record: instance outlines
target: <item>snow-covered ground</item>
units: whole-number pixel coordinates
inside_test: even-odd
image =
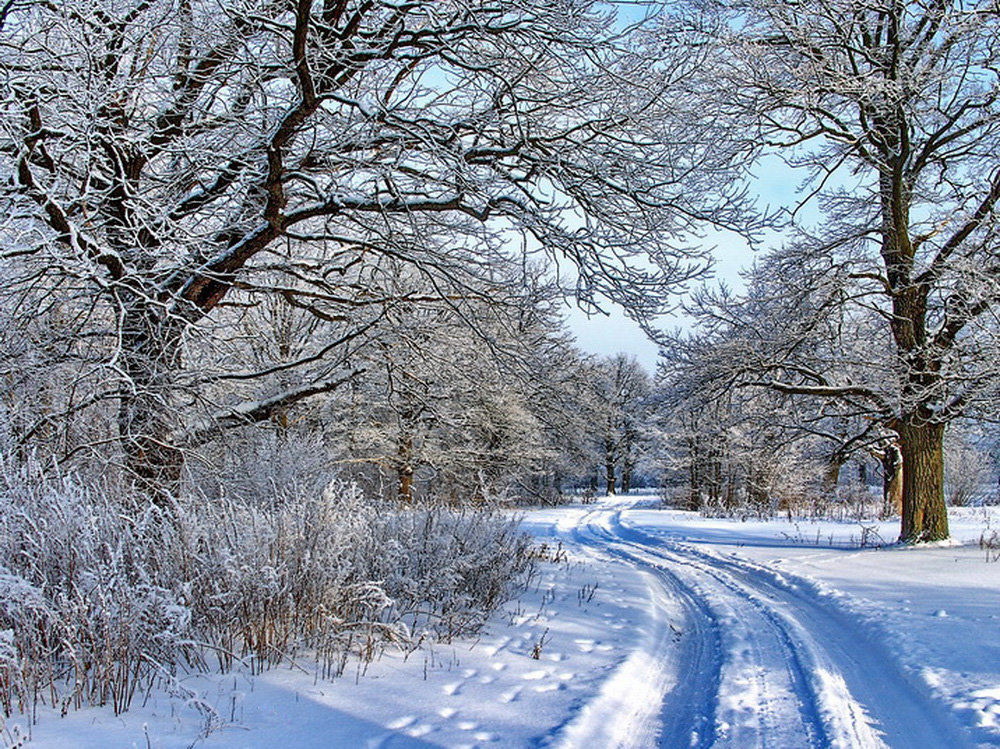
[[[924,547],[859,548],[864,537],[870,544],[898,536],[898,523],[812,523],[711,520],[682,512],[641,510],[622,513],[621,525],[627,531],[684,551],[688,560],[724,573],[732,583],[743,586],[755,604],[783,618],[812,679],[840,681],[836,671],[841,670],[850,696],[888,746],[931,746],[1000,745],[1000,560],[978,547],[980,535],[1000,526],[998,508],[952,510],[951,529],[955,544]],[[819,697],[835,698],[831,685],[819,684]],[[866,745],[875,739],[859,737],[846,745]]]
[[[102,708],[39,716],[28,745],[47,747],[438,747],[491,746],[626,747],[1000,746],[1000,562],[989,562],[975,543],[988,523],[1000,529],[1000,515],[971,509],[953,515],[953,535],[966,545],[913,549],[858,548],[859,541],[895,537],[893,523],[867,530],[856,524],[714,521],[688,513],[654,509],[643,498],[627,497],[528,513],[524,524],[559,562],[543,564],[528,593],[496,615],[482,637],[403,655],[393,653],[334,682],[318,680],[308,660],[261,674],[191,675],[171,690],[139,697],[130,713],[116,717]],[[12,719],[4,729],[7,742],[29,733],[26,720]]]

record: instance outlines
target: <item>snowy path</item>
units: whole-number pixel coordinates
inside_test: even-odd
[[[633,503],[612,498],[557,530],[569,542],[580,544],[596,556],[608,555],[631,562],[650,576],[653,606],[648,635],[610,678],[601,692],[566,727],[562,737],[565,746],[761,747],[766,746],[827,747],[958,747],[972,745],[950,713],[930,696],[928,690],[901,671],[883,643],[873,639],[849,616],[809,588],[803,588],[762,566],[716,556],[689,545],[624,525],[620,515]],[[671,602],[683,612],[680,626],[670,620]],[[646,696],[642,709],[622,694]],[[621,703],[634,707],[621,711]],[[660,700],[651,697],[659,689]]]

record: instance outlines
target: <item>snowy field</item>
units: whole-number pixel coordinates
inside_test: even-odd
[[[984,529],[1000,529],[1000,513],[969,509],[952,514],[952,532],[959,545],[924,548],[860,548],[860,543],[894,538],[895,524],[807,523],[713,520],[682,512],[653,509],[648,498],[632,497],[527,513],[525,525],[559,562],[542,564],[528,592],[498,613],[478,640],[457,642],[406,655],[393,653],[334,682],[318,681],[308,660],[260,674],[191,675],[171,691],[146,694],[122,717],[101,709],[39,715],[27,745],[43,747],[514,747],[825,747],[948,747],[1000,745],[1000,561],[991,562],[977,544]],[[13,719],[4,728],[7,744],[28,738],[28,721]]]

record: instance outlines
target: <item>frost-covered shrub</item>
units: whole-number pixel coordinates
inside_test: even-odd
[[[958,507],[983,504],[983,500],[993,491],[992,478],[989,464],[990,458],[987,452],[963,435],[950,432],[945,436],[945,484],[946,498],[949,505]]]
[[[441,507],[427,509],[394,511],[375,523],[371,561],[376,565],[373,570],[384,583],[385,590],[392,600],[393,619],[408,623],[413,629],[428,628],[438,636],[452,637],[474,631],[482,624],[484,615],[497,607],[508,595],[508,580],[516,578],[528,568],[530,553],[527,537],[518,532],[516,521],[484,510],[451,510]],[[409,539],[411,548],[401,545],[400,539]],[[412,553],[416,544],[418,553]]]
[[[217,652],[232,656],[249,654],[272,663],[300,647],[313,649],[328,668],[350,649],[370,656],[382,641],[417,642],[427,637],[449,637],[474,631],[509,594],[511,585],[530,565],[527,542],[512,519],[487,510],[408,509],[366,498],[353,484],[332,483],[319,497],[277,496],[269,505],[224,503],[192,508],[186,522],[195,571],[186,588],[198,628],[215,633]]]
[[[145,682],[157,669],[173,669],[189,650],[179,637],[188,631],[188,610],[178,602],[167,580],[175,570],[176,536],[160,512],[153,508],[133,514],[105,492],[84,489],[69,479],[46,479],[32,462],[20,466],[0,457],[0,631],[5,632],[0,665],[0,699],[6,711],[27,709],[46,689],[53,704],[59,699],[65,707],[108,702],[117,710],[125,709],[139,684]]]
[[[330,449],[316,430],[299,429],[290,434],[286,430],[274,429],[248,428],[233,431],[199,449],[198,457],[185,463],[186,477],[192,493],[200,495],[214,502],[223,498],[236,499],[249,503],[274,497],[276,492],[291,493],[319,494],[329,480],[331,469]]]
[[[256,670],[293,655],[313,653],[327,676],[341,672],[349,655],[374,658],[388,642],[413,647],[425,639],[473,632],[512,589],[512,582],[531,565],[526,542],[511,518],[483,510],[458,512],[444,508],[409,510],[367,500],[353,484],[335,483],[318,495],[291,493],[246,501],[227,499],[180,502],[171,516],[153,506],[132,504],[121,488],[83,484],[70,478],[46,478],[36,465],[0,457],[0,705],[5,713],[30,711],[41,701],[66,710],[85,704],[110,704],[117,711],[126,709],[137,691],[188,668],[230,667],[238,662]]]

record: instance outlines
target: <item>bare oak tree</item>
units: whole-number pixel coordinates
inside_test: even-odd
[[[83,0],[71,3],[13,0],[0,6],[0,152],[4,291],[21,320],[29,299],[65,298],[72,309],[64,336],[94,340],[87,362],[88,392],[45,418],[116,410],[116,440],[127,469],[152,491],[173,491],[181,471],[185,406],[198,397],[183,356],[191,331],[223,320],[222,309],[275,294],[325,320],[356,319],[355,331],[366,329],[378,315],[378,291],[366,288],[360,268],[374,257],[393,257],[438,288],[437,298],[498,294],[491,268],[517,249],[560,257],[574,268],[583,300],[605,293],[642,314],[661,306],[665,290],[698,272],[699,257],[670,240],[699,222],[732,223],[739,208],[740,192],[727,177],[738,152],[711,135],[716,122],[698,109],[686,80],[701,69],[700,57],[660,43],[643,22],[632,27],[616,19],[610,5],[579,0],[496,3],[477,0]],[[268,419],[297,400],[341,386],[345,371],[215,413],[217,424]]]
[[[822,227],[797,243],[812,264],[845,281],[843,303],[878,314],[889,340],[882,354],[897,388],[884,423],[897,434],[903,463],[903,516],[901,537],[907,541],[937,540],[949,536],[943,489],[942,440],[946,423],[996,396],[995,315],[1000,289],[996,213],[1000,192],[1000,109],[997,67],[999,19],[995,2],[935,0],[828,0],[812,3],[749,0],[729,3],[695,3],[719,11],[715,26],[706,32],[722,49],[714,62],[718,92],[729,92],[732,122],[751,128],[765,151],[774,152],[808,173],[807,200],[815,196],[825,214]],[[837,398],[879,398],[875,389],[843,379],[825,380],[803,370],[773,384],[785,392]]]

